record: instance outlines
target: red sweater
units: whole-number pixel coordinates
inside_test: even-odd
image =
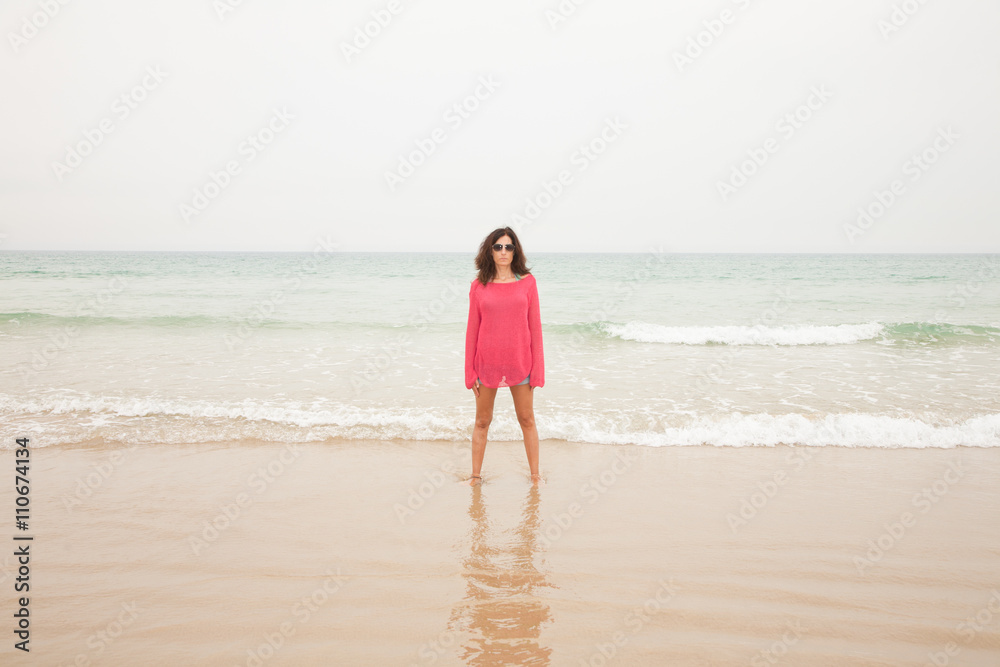
[[[529,386],[544,387],[544,366],[541,324],[537,288],[534,275],[528,274],[514,282],[481,284],[478,279],[472,281],[469,296],[470,301],[466,340],[465,382],[467,389],[471,389],[477,376],[485,387],[515,386],[530,374]]]

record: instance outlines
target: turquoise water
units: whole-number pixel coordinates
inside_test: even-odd
[[[198,253],[0,252],[0,418],[42,444],[200,442],[239,440],[322,441],[338,438],[469,439],[474,413],[473,394],[464,388],[464,341],[473,258],[471,254],[317,253]],[[676,255],[652,250],[643,254],[532,254],[528,263],[538,283],[546,362],[546,386],[534,391],[539,437],[612,444],[765,446],[782,442],[816,445],[910,447],[1000,444],[1000,256],[991,255]],[[520,439],[508,392],[499,392],[490,439]]]

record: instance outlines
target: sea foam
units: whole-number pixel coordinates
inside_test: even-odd
[[[638,321],[623,323],[603,323],[602,328],[608,335],[626,340],[651,343],[685,344],[690,345],[718,344],[737,345],[828,345],[848,344],[876,338],[885,331],[885,325],[879,322],[872,322],[860,324],[768,326],[725,325],[717,326],[668,326]]]
[[[217,402],[181,399],[52,396],[24,401],[13,397],[0,397],[0,410],[13,418],[12,430],[37,438],[36,446],[80,443],[95,440],[125,444],[157,444],[236,441],[247,439],[280,442],[322,442],[335,439],[424,440],[469,441],[474,415],[470,406],[437,410],[406,407],[360,407],[346,404],[318,406],[292,402]],[[711,445],[729,447],[791,445],[898,448],[954,447],[959,446],[1000,447],[1000,413],[988,413],[953,421],[937,415],[902,416],[873,413],[838,413],[821,415],[752,413],[670,414],[655,416],[616,408],[598,412],[580,408],[551,409],[537,415],[539,438],[610,445],[681,446]],[[523,438],[515,417],[505,413],[495,418],[490,430],[490,441],[517,441]]]

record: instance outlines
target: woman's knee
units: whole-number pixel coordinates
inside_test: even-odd
[[[477,415],[475,421],[475,427],[483,429],[487,429],[490,425],[492,421],[492,414],[482,415]]]
[[[535,419],[533,413],[522,415],[518,415],[518,421],[523,430],[525,428],[530,428],[535,426]]]

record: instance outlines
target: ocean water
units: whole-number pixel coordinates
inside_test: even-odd
[[[319,442],[348,439],[469,440],[476,401],[464,384],[464,340],[474,253],[338,253],[22,252],[0,252],[0,417],[6,434],[30,435],[36,446],[66,444],[146,445],[244,440]],[[528,263],[538,283],[546,365],[546,385],[534,391],[539,438],[609,444],[763,446],[782,443],[858,447],[1000,447],[1000,255],[743,255],[675,254],[654,250],[638,254],[530,254]],[[498,393],[490,440],[521,440],[508,389]]]

